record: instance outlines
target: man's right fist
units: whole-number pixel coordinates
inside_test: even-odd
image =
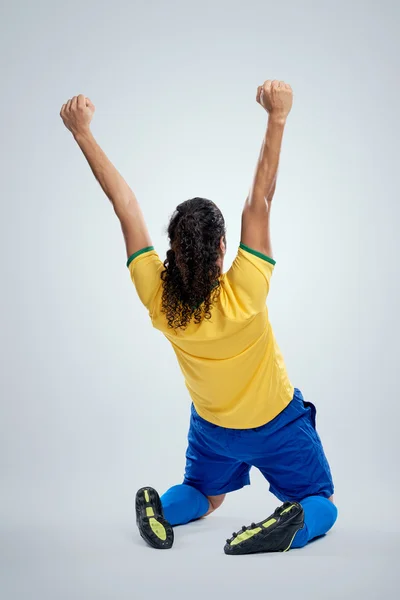
[[[291,86],[282,81],[273,81],[267,80],[263,85],[258,87],[256,100],[269,114],[275,118],[285,121],[292,107],[293,99],[293,94]]]
[[[95,107],[88,97],[81,95],[77,97],[75,96],[62,106],[60,114],[65,126],[72,132],[74,136],[89,130],[91,121],[95,111]]]

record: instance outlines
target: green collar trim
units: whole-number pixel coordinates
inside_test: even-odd
[[[276,261],[268,256],[248,247],[242,243],[240,243],[240,248],[268,262],[273,265],[275,265]]]
[[[126,266],[128,267],[135,258],[144,253],[154,250],[154,247],[152,246],[148,246],[150,247],[146,247],[136,252],[129,257]]]

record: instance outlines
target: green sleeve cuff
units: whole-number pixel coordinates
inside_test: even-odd
[[[127,261],[126,266],[128,267],[135,258],[144,253],[154,250],[154,247],[152,246],[148,246],[150,247],[146,247],[136,252],[129,257]]]
[[[275,265],[276,261],[268,256],[248,247],[242,243],[240,243],[240,248],[268,262],[273,265]]]

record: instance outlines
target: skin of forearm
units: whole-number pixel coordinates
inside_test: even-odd
[[[248,205],[255,209],[260,208],[265,209],[265,204],[271,202],[275,190],[282,142],[285,125],[285,121],[281,119],[275,119],[270,115],[268,122],[267,129],[263,141],[255,173],[253,182],[248,199]]]
[[[137,200],[133,192],[124,179],[105,154],[96,141],[90,130],[83,133],[79,133],[74,136],[77,143],[85,157],[95,177],[112,204],[116,215],[121,219],[127,214],[132,212],[133,205],[137,205]]]

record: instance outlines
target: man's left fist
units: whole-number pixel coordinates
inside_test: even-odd
[[[65,125],[75,137],[78,134],[83,133],[89,130],[91,121],[95,111],[95,107],[89,98],[82,95],[74,97],[61,107],[60,115]]]

